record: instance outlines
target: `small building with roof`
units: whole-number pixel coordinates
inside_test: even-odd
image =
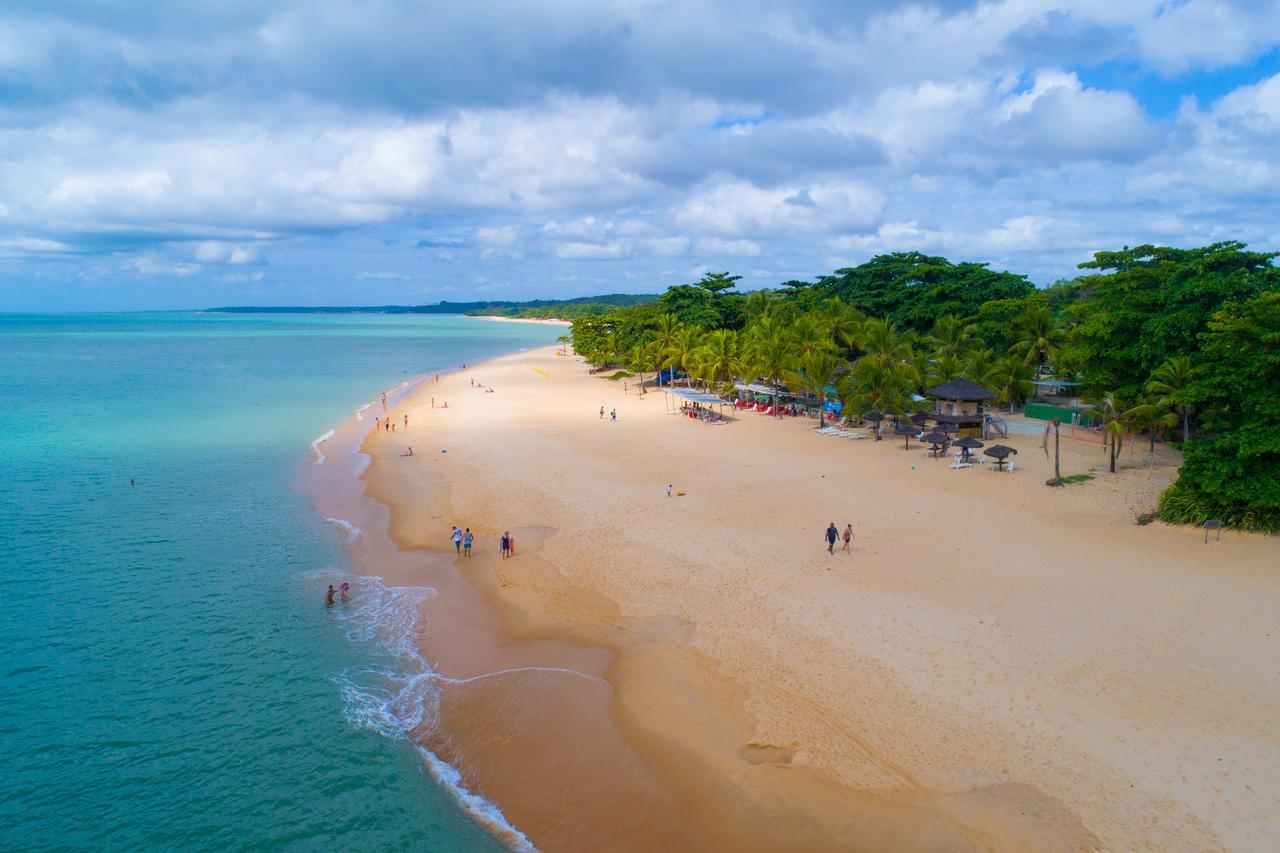
[[[958,435],[981,435],[984,431],[984,405],[987,401],[996,399],[998,394],[971,381],[961,377],[926,390],[925,397],[934,401],[934,411],[930,417],[940,426],[947,425],[954,427]]]

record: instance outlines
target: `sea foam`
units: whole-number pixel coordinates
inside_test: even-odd
[[[335,613],[350,640],[375,649],[383,663],[341,672],[335,679],[342,693],[344,716],[353,727],[373,730],[389,738],[409,738],[416,729],[433,727],[438,723],[441,700],[438,683],[470,680],[444,678],[434,671],[416,646],[422,604],[436,596],[434,588],[386,587],[378,577],[356,579],[357,588],[352,599]],[[531,841],[508,821],[499,806],[466,788],[460,772],[423,746],[415,744],[431,775],[471,817],[515,851],[536,851]],[[342,519],[326,519],[341,525]]]
[[[326,458],[320,447],[326,442],[335,436],[335,431],[331,429],[313,441],[310,446],[313,453],[316,457],[316,464],[323,464]]]
[[[345,519],[325,516],[323,520],[343,530],[345,538],[348,544],[353,544],[363,535],[363,531],[356,525]]]

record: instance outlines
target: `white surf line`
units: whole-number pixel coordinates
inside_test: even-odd
[[[454,678],[437,674],[432,679],[454,684],[464,684],[507,674],[538,671],[568,674],[609,686],[609,682],[602,678],[566,668],[557,667],[525,666],[505,669],[464,678]]]

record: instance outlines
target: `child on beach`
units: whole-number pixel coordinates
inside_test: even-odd
[[[463,538],[463,555],[470,557],[474,537],[469,528],[467,528]]]
[[[843,549],[846,553],[850,551],[851,541],[853,537],[852,525],[848,523],[843,534]]]

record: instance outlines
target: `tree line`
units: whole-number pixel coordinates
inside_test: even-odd
[[[1010,411],[1033,396],[1037,374],[1079,383],[1087,414],[1102,427],[1113,473],[1124,436],[1138,434],[1179,443],[1185,456],[1177,481],[1161,498],[1157,514],[1171,523],[1200,523],[1213,517],[1240,528],[1280,533],[1280,269],[1272,263],[1277,254],[1253,252],[1237,241],[1191,249],[1145,246],[1095,254],[1080,276],[1038,289],[1025,276],[912,252],[888,254],[810,281],[789,280],[772,289],[738,292],[739,276],[712,272],[698,282],[671,287],[656,300],[574,320],[570,336],[576,351],[598,366],[617,365],[643,378],[669,368],[722,394],[739,379],[824,397],[832,390],[849,418],[876,412],[904,417],[925,407],[917,397],[927,388],[962,376],[993,391]]]

